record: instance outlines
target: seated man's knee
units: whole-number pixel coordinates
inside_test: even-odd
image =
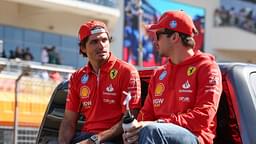
[[[147,125],[140,130],[140,135],[152,135],[154,132],[155,131],[159,128],[154,124],[150,124],[148,125]]]
[[[145,143],[167,143],[186,144],[198,144],[196,136],[186,129],[179,126],[173,124],[169,124],[155,123],[156,124],[152,124],[148,125],[141,129],[139,136],[139,141]]]

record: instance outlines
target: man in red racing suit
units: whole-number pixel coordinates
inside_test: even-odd
[[[165,65],[159,68],[151,79],[149,84],[148,93],[144,105],[141,110],[138,117],[138,123],[135,127],[128,130],[123,135],[124,143],[132,143],[137,142],[141,144],[168,143],[191,144],[199,143],[202,144],[212,144],[215,136],[216,122],[216,115],[222,89],[221,76],[220,70],[213,56],[196,51],[193,50],[195,44],[193,36],[196,32],[192,19],[182,11],[168,11],[162,15],[158,23],[149,26],[149,30],[155,30],[157,43],[161,55],[164,56],[169,57],[169,62]]]
[[[132,111],[140,108],[140,93],[141,93],[139,76],[137,70],[131,65],[115,57],[109,50],[111,38],[105,24],[99,21],[89,21],[82,25],[79,31],[80,47],[80,51],[89,61],[87,65],[73,73],[70,79],[68,93],[66,101],[66,108],[64,118],[61,125],[59,133],[59,143],[76,143],[85,144],[106,142],[119,143],[118,141],[122,132],[121,122],[125,109],[123,102],[126,97],[123,93],[123,91],[131,93],[130,107]],[[76,123],[80,112],[85,117],[85,122],[82,127],[81,132],[76,135],[75,134]]]

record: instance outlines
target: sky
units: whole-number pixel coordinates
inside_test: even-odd
[[[161,14],[166,11],[169,10],[181,10],[181,9],[185,11],[187,13],[193,18],[197,15],[203,16],[204,14],[205,16],[205,10],[204,8],[196,7],[191,5],[180,3],[174,2],[171,0],[147,0],[150,4],[156,8]]]

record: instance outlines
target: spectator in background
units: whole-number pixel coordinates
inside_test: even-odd
[[[23,60],[29,61],[33,61],[34,58],[31,52],[30,53],[30,49],[28,46],[25,50],[24,48],[24,53],[22,54],[23,56]]]
[[[16,58],[15,53],[13,50],[10,50],[9,53],[9,59],[15,59]]]
[[[233,7],[231,7],[229,11],[230,19],[230,20],[229,24],[232,25],[232,26],[237,24],[237,15],[235,11],[235,8]]]
[[[41,60],[42,64],[47,64],[49,61],[48,48],[46,46],[42,48],[41,55]]]
[[[1,55],[2,58],[6,58],[5,49],[3,49]]]
[[[214,15],[214,26],[218,26],[222,25],[223,22],[220,16],[221,11],[219,11],[221,10],[217,8],[216,10],[215,8]]]
[[[16,58],[23,59],[23,53],[24,49],[23,51],[20,47],[17,46],[15,50],[14,57]]]
[[[49,62],[51,64],[61,64],[60,59],[59,53],[56,51],[56,47],[55,46],[51,46],[53,47],[48,50]]]
[[[5,50],[3,46],[3,42],[4,41],[0,40],[0,57],[6,58]]]

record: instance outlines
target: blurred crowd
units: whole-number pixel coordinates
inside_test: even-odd
[[[135,65],[139,65],[139,48],[142,47],[143,62],[143,66],[152,66],[161,65],[165,63],[166,59],[160,57],[159,52],[158,54],[158,49],[154,42],[154,33],[147,31],[145,25],[156,22],[159,18],[161,12],[156,9],[156,7],[151,5],[147,0],[141,0],[142,4],[140,6],[139,0],[125,0],[124,17],[124,40],[123,45],[124,49],[123,54],[123,59],[128,62]],[[203,50],[204,42],[204,26],[205,20],[203,16],[196,15],[193,19],[197,28],[199,32],[199,35],[195,37],[195,39],[197,44],[195,49],[199,49]]]
[[[16,50],[11,50],[9,51],[9,55],[7,55],[4,49],[2,51],[0,57],[4,58],[13,59],[18,59],[28,61],[32,61],[34,60],[34,56],[33,55],[30,51],[30,49],[29,47],[25,48],[22,48],[17,46],[15,49]],[[61,63],[60,55],[57,51],[55,46],[46,46],[42,48],[41,55],[41,63],[44,64],[55,64],[60,65]]]
[[[214,25],[217,26],[235,26],[251,32],[256,33],[256,16],[255,11],[252,10],[254,9],[248,8],[243,8],[237,9],[234,7],[232,7],[228,9],[223,6],[222,6],[214,11]]]
[[[29,61],[33,61],[34,59],[34,58],[31,52],[30,53],[30,49],[29,47],[25,48],[16,47],[15,51],[13,50],[11,50],[9,51],[9,55],[7,55],[4,49],[3,49],[1,57],[5,58],[14,59],[19,59]]]
[[[140,6],[138,0],[131,1],[127,0],[125,0],[125,7],[124,12],[125,10],[124,21],[124,44],[123,42],[124,50],[124,60],[135,65],[138,65],[139,59],[139,53],[138,49],[139,47],[143,47],[142,51],[143,59],[143,65],[146,66],[160,65],[161,63],[161,59],[156,48],[152,42],[150,36],[147,32],[145,28],[145,25],[149,23],[155,22],[160,14],[154,7],[149,4],[146,0],[142,0],[142,5]],[[142,13],[143,10],[143,15]]]

